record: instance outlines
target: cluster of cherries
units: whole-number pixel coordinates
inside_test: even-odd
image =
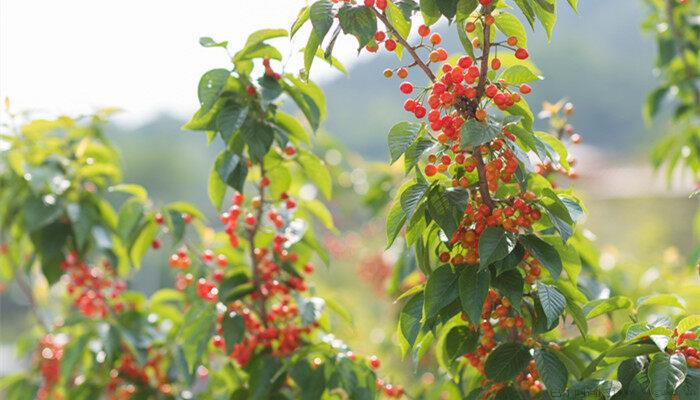
[[[485,362],[488,355],[497,345],[499,336],[513,340],[523,342],[526,346],[531,347],[535,345],[535,340],[532,336],[532,329],[528,327],[522,316],[516,314],[508,298],[500,296],[495,290],[489,289],[482,311],[479,327],[470,322],[471,329],[475,330],[480,329],[482,333],[479,344],[474,352],[464,354],[464,358],[483,375]],[[529,391],[533,396],[541,392],[543,386],[539,379],[534,360],[530,361],[527,372],[520,373],[516,378],[520,388],[525,391]],[[481,398],[485,399],[502,389],[504,385],[484,378],[481,385],[487,388],[482,394]],[[461,319],[468,321],[467,317],[463,314]]]
[[[700,369],[700,352],[696,348],[684,343],[686,339],[687,340],[697,340],[697,335],[695,332],[691,331],[684,332],[679,335],[677,330],[674,330],[674,336],[677,336],[676,342],[677,346],[674,352],[684,354],[686,361],[687,365],[692,368]]]
[[[61,369],[61,360],[63,357],[63,345],[57,341],[53,335],[48,334],[42,338],[37,349],[36,357],[38,360],[39,371],[42,378],[42,383],[36,395],[38,400],[63,399],[59,393],[55,393],[54,388],[59,381]]]
[[[114,269],[108,261],[104,260],[100,266],[91,266],[82,261],[76,252],[70,252],[66,258],[61,262],[60,267],[65,273],[62,278],[65,282],[68,293],[73,297],[75,305],[84,316],[105,318],[109,313],[111,303],[115,312],[120,312],[123,308],[123,303],[110,301],[117,298],[126,288],[126,283],[122,280],[116,278]]]
[[[129,353],[125,351],[109,374],[109,381],[106,387],[106,391],[111,400],[128,400],[134,397],[139,391],[138,387],[146,387],[151,388],[161,394],[167,396],[172,395],[173,391],[172,387],[168,380],[165,361],[163,354],[157,353],[155,348],[147,348],[147,360],[143,366],[139,365],[136,359]]]

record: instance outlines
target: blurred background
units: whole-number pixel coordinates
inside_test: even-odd
[[[206,177],[218,148],[207,148],[206,137],[179,129],[197,108],[196,85],[203,71],[227,65],[227,55],[220,49],[203,49],[196,42],[201,35],[229,41],[231,50],[241,45],[250,32],[266,27],[288,27],[305,1],[279,0],[212,0],[182,3],[125,0],[120,2],[3,0],[0,5],[0,95],[9,97],[15,110],[31,109],[48,114],[80,114],[108,105],[124,109],[107,129],[121,151],[126,180],[144,185],[157,203],[186,199],[214,216],[206,194]],[[546,100],[553,102],[565,97],[577,107],[571,122],[585,142],[572,150],[579,161],[574,186],[589,208],[585,227],[594,233],[601,252],[601,266],[613,276],[623,268],[634,281],[617,282],[632,298],[651,287],[681,293],[699,312],[700,297],[692,287],[698,283],[697,274],[685,261],[695,243],[692,220],[698,202],[687,198],[694,184],[680,174],[669,183],[649,166],[650,146],[669,129],[663,121],[652,127],[645,126],[640,115],[646,92],[654,86],[654,42],[638,28],[647,13],[641,1],[587,0],[579,3],[579,16],[562,4],[551,44],[539,28],[530,40],[530,53],[546,78],[536,85],[529,101],[534,111]],[[415,368],[409,360],[401,361],[394,337],[393,300],[382,290],[397,254],[396,248],[384,252],[384,216],[362,206],[362,197],[374,183],[368,179],[368,165],[388,162],[386,134],[394,123],[405,118],[397,80],[382,78],[381,70],[398,65],[393,54],[356,55],[356,41],[339,41],[334,53],[350,70],[347,76],[315,62],[313,76],[326,91],[329,118],[319,138],[319,150],[337,171],[339,195],[332,206],[341,236],[327,232],[325,242],[333,256],[329,269],[318,268],[317,283],[319,294],[331,294],[353,313],[355,324],[339,323],[339,335],[360,352],[384,354],[390,376],[408,380]],[[9,287],[0,297],[0,376],[19,366],[12,348],[31,318],[15,288]],[[163,252],[153,253],[131,286],[148,293],[173,281]],[[286,47],[291,57],[304,45],[307,33],[301,32]],[[447,43],[458,44],[455,31],[445,23],[439,26]],[[300,68],[297,58],[284,67],[292,71]]]

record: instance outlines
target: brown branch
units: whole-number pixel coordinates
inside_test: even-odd
[[[686,73],[686,78],[690,83],[693,89],[693,96],[696,114],[700,114],[700,90],[695,82],[695,73],[686,56],[686,42],[683,35],[675,21],[673,13],[674,8],[674,4],[673,0],[666,0],[666,10],[668,23],[675,40],[675,44]]]
[[[258,187],[260,201],[260,205],[256,212],[255,224],[248,230],[249,252],[251,260],[251,266],[255,289],[257,292],[258,312],[262,321],[263,326],[267,327],[267,314],[265,304],[265,300],[261,291],[260,292],[261,282],[258,270],[258,261],[255,252],[255,237],[261,225],[263,216],[264,185],[261,183],[265,175],[265,171],[262,159],[260,162],[260,169],[261,181]]]
[[[466,120],[475,118],[475,114],[479,104],[484,94],[487,80],[487,76],[489,65],[489,55],[491,46],[490,39],[490,26],[484,23],[483,26],[483,39],[479,81],[476,90],[476,95],[474,101],[474,106],[468,108],[467,113],[462,113]],[[486,177],[485,167],[481,151],[481,146],[477,146],[473,149],[472,154],[475,158],[477,163],[476,167],[479,179],[479,192],[483,201],[491,210],[496,206],[490,194]],[[482,15],[489,15],[493,8],[491,5],[482,9]]]
[[[415,64],[421,68],[430,79],[432,82],[436,82],[437,78],[429,67],[423,61],[417,53],[414,47],[413,47],[407,42],[406,38],[402,37],[396,29],[390,22],[384,14],[379,12],[373,6],[372,9],[374,13],[391,32],[396,39],[409,53],[414,60]]]

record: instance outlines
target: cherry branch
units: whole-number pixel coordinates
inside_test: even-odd
[[[265,175],[265,171],[262,159],[260,162],[260,169],[261,181],[258,187],[258,189],[260,200],[260,206],[256,209],[255,222],[248,230],[249,252],[251,260],[251,267],[257,298],[260,317],[263,325],[267,327],[267,314],[265,304],[265,300],[261,291],[260,292],[261,282],[258,270],[258,260],[255,251],[255,237],[259,229],[260,229],[263,216],[263,204],[265,188],[263,184],[263,179]]]
[[[468,112],[460,111],[460,114],[466,119],[474,119],[476,110],[481,99],[484,95],[488,69],[489,54],[491,45],[490,40],[490,26],[484,24],[484,30],[483,34],[484,40],[481,58],[481,64],[479,82],[476,91],[476,96],[473,102],[474,106],[469,108]],[[414,60],[414,64],[420,67],[432,82],[436,82],[437,78],[429,67],[420,57],[417,53],[414,47],[407,42],[406,38],[402,37],[384,14],[372,8],[373,12],[411,56]],[[485,166],[481,153],[481,146],[475,146],[472,151],[477,163],[476,167],[479,179],[478,189],[484,203],[491,209],[495,208],[495,203],[490,194],[486,177]],[[493,7],[489,6],[482,9],[482,14],[487,15],[492,11]]]
[[[402,37],[396,29],[390,22],[386,16],[378,11],[372,6],[372,10],[380,21],[390,30],[393,35],[399,43],[403,46],[405,50],[409,52],[414,61],[415,65],[419,66],[422,69],[432,82],[436,82],[437,78],[427,64],[423,62],[423,61],[417,53],[415,48],[408,43],[406,38]]]

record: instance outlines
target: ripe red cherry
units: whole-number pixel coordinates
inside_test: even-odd
[[[527,59],[529,56],[529,54],[526,49],[522,48],[518,48],[515,52],[515,57],[521,60]]]
[[[498,70],[501,66],[501,62],[498,58],[494,58],[491,63],[491,68],[494,70]]]
[[[364,5],[367,7],[374,7],[375,3],[375,0],[364,0]]]
[[[442,40],[441,36],[439,33],[435,33],[431,35],[429,40],[431,44],[436,45],[440,44]]]
[[[467,56],[463,56],[458,60],[458,64],[461,68],[466,69],[470,67],[472,65],[473,61],[471,57]]]
[[[413,89],[413,85],[409,82],[403,82],[399,87],[402,93],[403,92],[404,94],[408,94],[412,93]]]
[[[411,99],[407,99],[404,104],[404,109],[409,112],[413,112],[415,110],[416,104],[415,100]]]
[[[164,220],[164,218],[160,213],[156,213],[154,217],[155,222],[160,225],[161,224],[163,224]]]
[[[492,2],[492,0],[479,0],[480,4],[484,6],[489,6]]]
[[[437,167],[433,164],[427,164],[424,171],[426,175],[426,176],[430,177],[434,176],[437,172]]]
[[[386,37],[386,36],[385,32],[381,31],[379,31],[375,33],[374,38],[377,42],[382,42]]]
[[[507,44],[511,46],[516,46],[518,42],[518,41],[517,37],[513,36],[509,36],[507,40]]]
[[[387,51],[393,51],[395,50],[397,46],[396,42],[392,39],[387,39],[385,42],[385,47]]]
[[[425,107],[421,105],[417,105],[414,111],[414,116],[415,114],[416,118],[423,118],[426,114],[427,111]]]
[[[398,69],[396,73],[399,78],[404,79],[408,76],[408,71],[406,68],[402,67]]]
[[[532,88],[528,85],[526,84],[522,84],[519,89],[521,93],[525,94],[529,94],[532,90]]]
[[[161,244],[160,240],[156,239],[157,240],[153,240],[152,244],[152,248],[158,250],[156,249],[160,249],[161,245]]]
[[[251,213],[248,213],[245,217],[244,222],[249,225],[254,225],[256,221],[256,217]]]
[[[376,7],[381,10],[385,10],[387,6],[387,0],[376,0]]]
[[[428,36],[430,32],[430,28],[424,24],[422,25],[420,25],[418,29],[418,34],[422,37],[426,37]]]
[[[476,25],[472,22],[468,22],[465,26],[465,31],[469,33],[472,33],[476,29]]]
[[[380,361],[377,356],[373,355],[369,357],[369,364],[372,368],[376,369],[379,368],[380,364],[381,364]]]

